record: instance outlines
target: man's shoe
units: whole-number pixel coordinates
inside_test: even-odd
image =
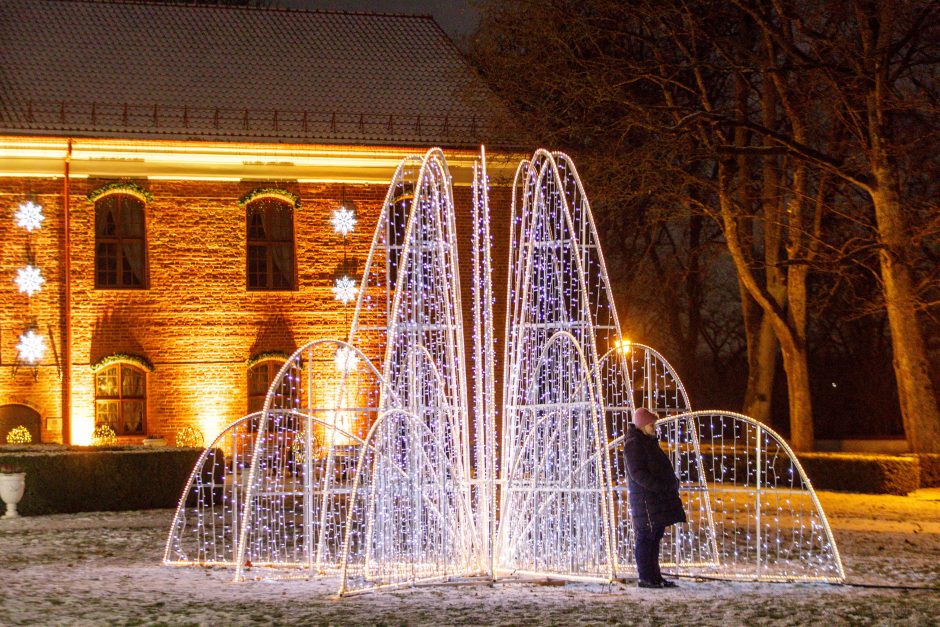
[[[639,588],[651,588],[658,589],[663,587],[662,583],[647,581],[648,580],[639,579],[637,583]]]
[[[663,579],[659,582],[659,586],[663,588],[676,588],[678,587],[677,583],[667,580]]]

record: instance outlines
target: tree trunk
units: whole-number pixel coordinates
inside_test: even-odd
[[[814,447],[814,435],[808,364],[805,343],[783,341],[782,344],[783,362],[787,377],[788,397],[790,408],[790,442],[793,449],[797,451],[811,451]]]
[[[749,369],[742,413],[772,427],[771,412],[772,391],[776,373],[776,358],[779,344],[766,314],[760,316],[757,330],[748,339],[750,349],[749,354]]]
[[[930,375],[925,342],[915,309],[916,296],[911,271],[906,262],[906,239],[900,199],[896,191],[895,177],[888,167],[874,170],[878,185],[872,194],[879,234],[883,247],[879,254],[883,290],[893,349],[893,362],[898,388],[902,419],[910,452],[927,453],[940,453],[940,414]]]

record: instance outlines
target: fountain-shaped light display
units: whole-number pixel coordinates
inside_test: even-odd
[[[474,167],[472,325],[474,442],[469,436],[470,405],[451,175],[440,149],[402,160],[392,179],[365,266],[348,339],[312,341],[291,355],[271,384],[262,410],[233,422],[204,452],[187,483],[166,545],[165,564],[230,565],[237,579],[334,576],[341,594],[477,576],[493,580],[513,574],[607,581],[636,574],[621,441],[635,408],[643,406],[657,413],[660,437],[673,462],[690,522],[672,527],[664,541],[662,564],[674,573],[758,580],[842,581],[844,575],[836,545],[812,487],[791,450],[772,430],[744,416],[722,411],[692,412],[683,384],[666,359],[651,347],[623,340],[591,210],[574,165],[566,155],[539,150],[517,169],[513,190],[500,441],[497,437],[489,209],[485,157]]]

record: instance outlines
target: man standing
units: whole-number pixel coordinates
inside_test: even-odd
[[[660,571],[659,560],[660,543],[666,527],[673,524],[686,522],[686,515],[678,492],[679,482],[668,457],[662,449],[656,436],[656,415],[643,407],[634,412],[633,423],[629,425],[624,442],[624,453],[629,479],[629,499],[635,534],[635,556],[638,573],[638,586],[642,588],[665,588],[676,587],[675,583],[664,579]]]

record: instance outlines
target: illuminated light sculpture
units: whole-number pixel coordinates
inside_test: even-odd
[[[222,564],[235,566],[236,578],[339,575],[343,593],[416,583],[480,573],[480,562],[472,503],[464,352],[451,178],[441,151],[432,150],[425,157],[406,158],[396,171],[370,252],[348,342],[320,340],[301,348],[286,362],[271,385],[262,411],[242,418],[223,432],[197,462],[176,514],[163,559],[170,564]],[[321,367],[334,364],[338,350],[356,357],[354,369]],[[380,372],[358,345],[384,356]]]
[[[40,229],[42,223],[45,218],[41,206],[31,201],[27,201],[20,204],[15,214],[16,224],[30,232]]]
[[[41,360],[46,350],[45,341],[43,336],[30,329],[19,337],[19,341],[16,348],[20,359],[30,364],[35,364]]]
[[[17,285],[19,291],[25,293],[30,297],[35,293],[39,291],[45,281],[39,268],[31,265],[25,267],[17,270],[17,275],[14,281]]]
[[[832,534],[812,487],[791,450],[776,433],[746,417],[721,411],[692,412],[681,380],[663,356],[650,347],[622,339],[597,233],[577,172],[567,155],[540,150],[519,166],[514,184],[504,367],[501,441],[497,444],[489,210],[485,158],[476,166],[473,188],[473,408],[476,426],[473,459],[470,452],[468,387],[450,174],[440,150],[402,160],[392,180],[366,263],[348,340],[318,340],[300,348],[283,366],[268,391],[263,410],[234,422],[213,442],[196,465],[174,519],[164,557],[166,563],[233,566],[236,579],[334,576],[341,594],[473,576],[496,579],[515,574],[606,581],[635,574],[622,439],[635,408],[644,406],[659,414],[658,432],[677,474],[690,522],[671,527],[664,541],[663,566],[674,573],[751,580],[843,581],[844,573]]]

